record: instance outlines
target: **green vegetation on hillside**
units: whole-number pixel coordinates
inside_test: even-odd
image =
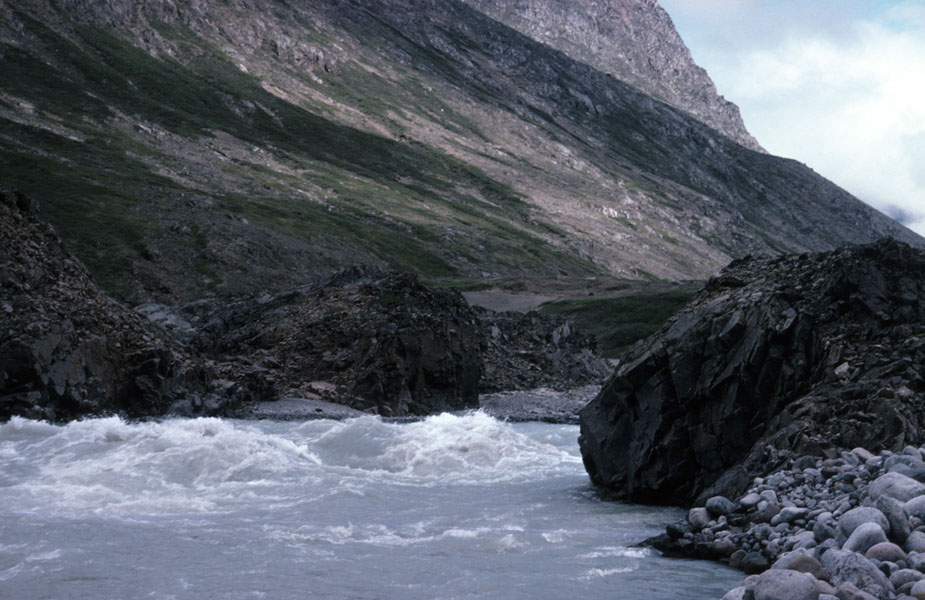
[[[458,276],[458,266],[542,270],[551,265],[581,273],[597,272],[594,265],[556,249],[545,240],[559,231],[539,217],[516,191],[460,159],[418,142],[394,140],[342,124],[267,92],[259,79],[240,70],[220,49],[187,29],[165,26],[159,29],[182,49],[176,57],[152,55],[105,31],[80,27],[73,42],[28,16],[19,15],[54,61],[14,46],[0,45],[5,93],[33,104],[36,122],[0,120],[10,137],[0,138],[0,165],[5,183],[40,200],[44,214],[108,290],[122,297],[130,296],[134,262],[142,255],[147,240],[176,237],[159,215],[174,216],[177,199],[195,198],[179,206],[214,206],[213,212],[191,210],[182,218],[199,220],[200,231],[222,236],[215,219],[230,214],[312,248],[327,248],[346,256],[342,261],[379,262],[434,278]],[[228,134],[243,147],[271,158],[280,167],[235,157],[210,167],[211,146],[217,132]],[[200,243],[190,260],[195,272],[221,274],[228,266],[208,263],[216,258]],[[344,64],[339,89],[363,80],[356,68]],[[132,127],[169,132],[169,136],[126,133]],[[302,192],[302,188],[327,190],[323,202]],[[44,121],[67,123],[67,130],[35,125]],[[187,163],[177,149],[183,147],[197,158]],[[284,257],[276,257],[282,267],[293,268]],[[230,241],[214,237],[212,244],[223,245]],[[301,265],[309,272],[320,267]]]
[[[578,327],[595,335],[602,355],[614,359],[630,345],[654,333],[696,295],[697,289],[681,289],[659,292],[646,292],[611,298],[593,298],[550,302],[542,305],[540,312],[568,317]]]

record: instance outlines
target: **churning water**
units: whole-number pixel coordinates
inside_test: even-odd
[[[347,421],[280,422],[207,419],[128,423],[113,417],[58,426],[16,418],[0,426],[0,598],[173,599],[317,598],[398,599],[560,599],[581,596],[624,599],[715,599],[739,583],[741,575],[711,563],[667,560],[632,545],[680,516],[677,511],[600,502],[589,484],[577,450],[575,425],[507,424],[477,412],[466,416],[441,415],[411,424],[385,423],[371,416]]]

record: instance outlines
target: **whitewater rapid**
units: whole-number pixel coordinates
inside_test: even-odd
[[[735,572],[709,563],[667,560],[632,546],[680,515],[675,511],[602,502],[588,483],[576,446],[577,426],[532,423],[510,424],[476,412],[462,416],[445,414],[405,425],[370,417],[339,421],[286,422],[185,419],[129,424],[116,417],[55,425],[16,418],[0,426],[0,598],[185,599],[220,598],[371,598],[567,598],[578,592],[604,593],[613,598],[718,598],[741,579]]]

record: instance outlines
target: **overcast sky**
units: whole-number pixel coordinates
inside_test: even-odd
[[[722,95],[740,106],[747,128],[770,153],[799,160],[867,202],[925,236],[925,0],[660,0],[698,63],[708,71]]]

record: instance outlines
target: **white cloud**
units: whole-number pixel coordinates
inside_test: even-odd
[[[925,5],[917,0],[897,3],[876,17],[852,15],[853,20],[834,28],[831,21],[816,29],[809,29],[804,19],[765,19],[768,31],[757,31],[762,25],[761,2],[752,6],[747,27],[741,22],[715,22],[714,39],[710,37],[708,24],[690,39],[695,58],[710,72],[722,94],[739,105],[751,133],[772,153],[799,159],[865,201],[896,217],[901,217],[908,226],[925,236]],[[824,2],[802,4],[819,12],[838,9]],[[753,34],[743,37],[742,28]],[[780,4],[773,12],[780,15]]]

